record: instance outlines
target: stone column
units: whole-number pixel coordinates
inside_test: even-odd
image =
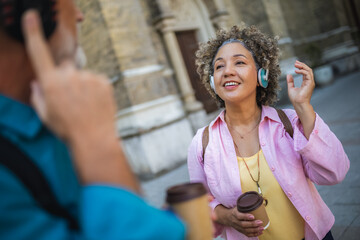
[[[228,12],[220,12],[220,11],[215,14],[216,15],[211,16],[211,20],[213,25],[215,29],[227,29],[229,24],[228,23],[229,15],[228,17]]]
[[[225,6],[224,0],[203,0],[206,5],[210,14],[210,18],[213,25],[215,29],[225,28],[223,29],[225,29],[229,27],[229,14]]]
[[[174,83],[169,75],[170,69],[159,61],[158,52],[151,36],[152,30],[148,25],[145,13],[147,9],[141,0],[122,1],[106,0],[97,0],[100,4],[102,12],[110,38],[110,43],[114,51],[117,63],[121,71],[121,78],[114,83],[122,82],[121,88],[115,90],[116,94],[129,97],[129,105],[120,107],[116,117],[116,124],[130,163],[135,173],[142,177],[146,176],[150,177],[160,172],[165,171],[183,163],[186,158],[188,146],[192,139],[193,131],[182,105],[181,99],[177,94]],[[189,91],[185,88],[186,101],[190,103]],[[108,61],[105,57],[102,61]]]
[[[192,86],[187,71],[177,39],[174,30],[175,22],[175,18],[170,8],[168,1],[164,0],[158,0],[158,15],[152,17],[157,21],[155,24],[157,29],[162,33],[167,50],[174,69],[179,88],[183,99],[186,112],[191,113],[202,109],[203,107],[201,103],[196,100]]]
[[[166,46],[173,66],[175,71],[176,78],[178,82],[178,85],[182,95],[185,106],[186,112],[193,112],[198,110],[202,108],[202,104],[195,99],[194,93],[187,71],[182,55],[181,51],[179,47],[175,33],[171,28],[172,23],[174,19],[163,19],[158,27],[161,31],[163,35]]]
[[[295,57],[294,56],[294,50],[292,44],[292,40],[289,34],[285,18],[284,18],[282,10],[280,3],[280,0],[262,0],[265,8],[272,31],[274,35],[278,35],[280,38],[279,43],[281,47],[282,53],[282,60],[286,59]]]
[[[288,98],[286,82],[286,74],[294,74],[294,64],[296,59],[295,52],[293,46],[293,41],[289,33],[285,18],[283,14],[283,10],[280,4],[280,0],[262,0],[268,19],[273,35],[276,35],[280,37],[279,42],[279,46],[281,50],[281,58],[279,63],[281,69],[280,86],[282,90],[280,91],[279,96],[280,101],[286,101]]]
[[[156,52],[152,44],[145,18],[143,15],[142,8],[139,0],[127,1],[99,0],[101,4],[101,10],[103,13],[116,55],[122,72],[132,69],[147,66],[151,64],[156,64]],[[136,56],[136,61],[133,60]]]
[[[347,11],[345,5],[346,7],[346,3],[345,1],[341,1],[333,0],[334,8],[335,10],[336,8],[336,14],[339,24],[342,29],[346,29],[345,33],[343,34],[342,34],[344,39],[343,42],[352,42],[351,45],[356,45],[356,39],[358,42],[359,47],[360,45],[360,29],[357,30],[357,35],[356,32],[356,25],[349,20],[348,15],[351,15]],[[360,7],[360,2],[358,3],[359,7]]]

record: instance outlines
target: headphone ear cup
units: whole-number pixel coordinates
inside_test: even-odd
[[[34,9],[38,10],[40,16],[42,21],[43,29],[45,37],[49,38],[54,31],[56,27],[56,19],[55,21],[56,12],[55,8],[56,0],[0,0],[0,23],[8,34],[19,41],[24,42],[22,31],[21,22],[22,15],[29,9]]]
[[[267,88],[268,84],[268,76],[269,70],[267,69],[260,68],[258,72],[258,81],[260,86],[264,88]]]

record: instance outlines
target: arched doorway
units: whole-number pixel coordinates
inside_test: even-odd
[[[176,32],[176,37],[180,48],[189,77],[193,88],[195,92],[196,99],[202,103],[206,112],[209,113],[217,110],[218,108],[217,104],[208,92],[201,82],[196,70],[195,59],[195,53],[198,49],[198,40],[196,36],[196,30],[188,30],[186,31],[180,31]]]

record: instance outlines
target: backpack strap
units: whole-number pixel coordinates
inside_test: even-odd
[[[293,137],[293,135],[294,131],[291,123],[288,117],[284,112],[284,111],[280,109],[276,109],[277,112],[279,117],[282,122],[282,123],[284,126],[286,131],[291,137],[292,139]]]
[[[294,131],[290,121],[288,117],[284,112],[284,111],[280,109],[276,109],[276,110],[281,121],[284,126],[287,133],[293,138],[293,135]],[[203,149],[202,158],[204,162],[204,159],[205,151],[209,141],[209,124],[204,130],[202,137],[202,145]]]
[[[49,184],[41,171],[28,156],[21,151],[18,147],[2,136],[0,134],[0,163],[9,169],[22,183],[28,190],[30,194],[39,205],[45,210],[49,213],[55,216],[66,220],[70,229],[75,230],[79,230],[80,228],[78,223],[76,219],[62,206],[60,204],[54,194]]]
[[[202,157],[204,163],[204,159],[205,151],[209,141],[209,124],[204,130],[202,137],[202,144],[203,150]]]

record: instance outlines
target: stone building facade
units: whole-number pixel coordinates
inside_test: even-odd
[[[268,34],[279,36],[279,45],[282,52],[281,65],[283,76],[293,70],[292,66],[295,60],[299,58],[313,65],[330,64],[340,60],[344,67],[335,70],[339,73],[359,68],[359,23],[360,9],[359,0],[305,0],[301,1],[293,0],[120,0],[78,0],[79,5],[85,15],[85,20],[81,25],[81,33],[80,40],[87,57],[87,68],[107,74],[114,87],[118,110],[116,117],[117,128],[131,165],[135,172],[141,177],[147,178],[185,163],[188,146],[197,129],[207,124],[212,113],[216,113],[218,109],[198,80],[194,63],[194,55],[199,43],[213,36],[218,28],[227,28],[236,24],[255,25]]]

